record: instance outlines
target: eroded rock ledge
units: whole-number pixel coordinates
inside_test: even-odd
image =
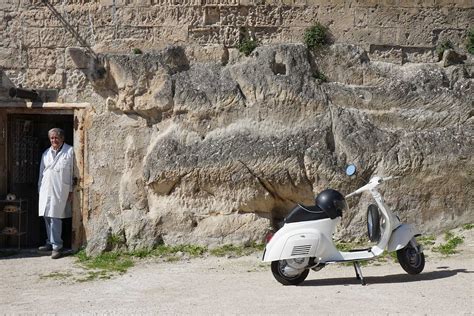
[[[93,253],[112,247],[110,235],[119,236],[123,246],[132,249],[152,246],[159,242],[204,244],[241,243],[261,241],[267,230],[276,226],[296,203],[312,203],[314,194],[330,186],[347,194],[375,174],[403,176],[384,188],[386,201],[401,217],[417,224],[425,232],[436,231],[470,221],[473,215],[472,194],[473,100],[472,58],[461,64],[444,67],[443,63],[400,65],[370,61],[365,51],[351,45],[334,45],[319,54],[310,53],[302,44],[259,47],[248,57],[239,56],[235,51],[223,50],[219,60],[198,63],[188,59],[190,53],[179,47],[171,47],[157,54],[105,56],[109,77],[96,87],[116,92],[108,95],[107,108],[91,114],[92,123],[88,133],[91,146],[111,149],[107,151],[89,151],[89,173],[92,179],[89,191],[88,251]],[[350,200],[351,210],[343,217],[343,226],[356,236],[364,235],[365,210],[370,201],[367,197]],[[361,171],[356,180],[344,177],[343,167],[350,162],[356,163]],[[316,78],[321,72],[328,78],[327,84]]]

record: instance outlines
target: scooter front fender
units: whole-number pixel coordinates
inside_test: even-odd
[[[321,238],[321,232],[315,229],[304,228],[295,230],[279,232],[276,233],[266,247],[263,260],[265,262],[288,259],[311,257],[315,257]]]
[[[392,252],[403,248],[409,243],[412,238],[421,234],[419,230],[412,224],[402,224],[393,231],[390,238],[389,242],[387,246],[387,251]]]

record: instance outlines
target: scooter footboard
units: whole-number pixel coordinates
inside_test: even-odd
[[[392,252],[403,248],[409,243],[412,238],[421,234],[419,230],[412,224],[402,224],[393,231],[387,246],[387,251]]]

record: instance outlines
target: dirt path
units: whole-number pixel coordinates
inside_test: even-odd
[[[59,314],[199,314],[301,314],[305,313],[370,314],[414,314],[445,315],[474,314],[474,251],[471,237],[461,248],[461,253],[445,258],[428,253],[425,270],[418,276],[407,275],[397,263],[375,263],[361,269],[369,285],[363,286],[356,280],[352,266],[331,265],[318,272],[311,272],[302,286],[282,286],[274,280],[268,265],[261,262],[258,254],[240,258],[230,259],[213,257],[170,263],[142,260],[125,274],[106,280],[78,282],[73,277],[85,272],[74,263],[76,258],[68,257],[53,261],[47,256],[34,256],[27,253],[0,259],[1,282],[0,295],[0,314],[50,313]]]

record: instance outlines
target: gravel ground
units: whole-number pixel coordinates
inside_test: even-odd
[[[261,315],[317,313],[332,314],[380,315],[387,314],[452,315],[474,315],[474,255],[473,230],[462,232],[465,238],[458,254],[446,257],[427,251],[426,265],[422,274],[414,276],[406,274],[396,262],[375,262],[363,267],[362,271],[368,285],[363,287],[355,277],[354,268],[344,265],[331,265],[318,272],[311,272],[302,286],[281,286],[271,275],[269,264],[260,262],[260,254],[237,258],[223,258],[213,257],[185,260],[169,263],[154,259],[138,261],[127,273],[109,279],[78,282],[87,272],[77,265],[75,257],[66,257],[55,260],[26,251],[17,255],[0,259],[1,282],[0,295],[0,314],[190,314],[244,314]]]

